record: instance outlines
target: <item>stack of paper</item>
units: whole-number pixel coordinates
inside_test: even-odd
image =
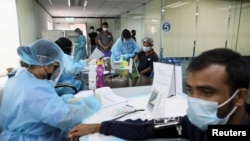
[[[80,99],[85,97],[90,96],[95,94],[100,100],[101,102],[102,108],[110,107],[111,106],[125,102],[129,101],[125,98],[118,95],[114,94],[111,88],[109,87],[100,87],[102,88],[98,88],[93,91],[94,90],[86,90],[78,92],[75,96],[76,99]],[[75,100],[71,100],[72,103]]]

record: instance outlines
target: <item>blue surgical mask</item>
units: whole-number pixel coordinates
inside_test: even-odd
[[[218,109],[219,108],[223,106],[229,102],[235,97],[238,92],[238,89],[230,98],[223,103],[219,105],[218,106],[218,102],[209,101],[196,98],[188,97],[188,103],[187,114],[188,118],[193,125],[194,123],[194,125],[202,130],[207,130],[209,124],[210,125],[223,125],[227,123],[229,119],[229,118],[234,112],[237,108],[236,105],[232,110],[227,116],[223,118],[219,118],[217,115]]]
[[[146,52],[150,51],[151,48],[149,47],[143,46],[142,48],[144,52]]]

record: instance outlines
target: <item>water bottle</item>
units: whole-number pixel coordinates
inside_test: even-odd
[[[102,60],[98,60],[97,62],[96,75],[96,87],[98,88],[103,87],[105,83],[104,72],[103,61]]]
[[[96,89],[96,65],[90,65],[89,68],[88,80],[89,82],[89,89],[93,90]]]

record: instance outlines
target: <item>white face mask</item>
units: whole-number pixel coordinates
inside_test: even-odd
[[[149,47],[143,46],[142,48],[144,52],[146,52],[150,51],[151,48]]]
[[[219,118],[217,115],[218,108],[222,107],[223,106],[229,102],[235,97],[238,92],[238,89],[230,98],[223,103],[219,105],[218,106],[218,102],[209,101],[196,98],[188,97],[188,103],[187,114],[188,118],[193,125],[194,123],[194,125],[202,130],[207,130],[209,124],[210,125],[223,125],[227,123],[229,119],[229,118],[234,112],[237,108],[236,105],[232,110],[227,116],[223,118]]]
[[[95,30],[91,29],[90,28],[90,32],[93,32]]]
[[[103,31],[108,31],[108,28],[103,28]]]

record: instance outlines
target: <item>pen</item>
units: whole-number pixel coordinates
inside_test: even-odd
[[[127,107],[135,108],[133,106],[126,104]]]

